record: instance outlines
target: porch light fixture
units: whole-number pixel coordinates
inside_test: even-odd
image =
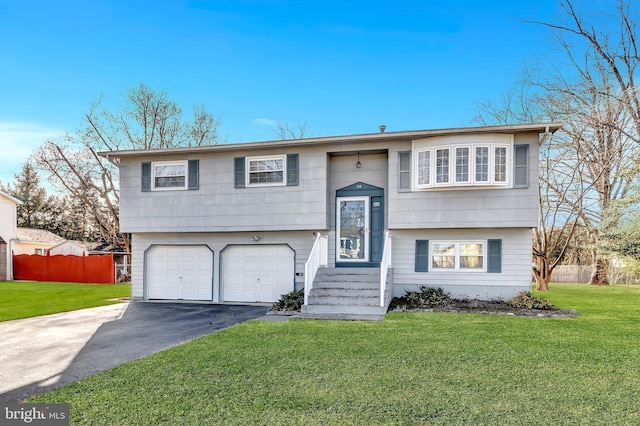
[[[359,155],[361,154],[357,153],[357,159],[356,168],[361,168],[362,165],[359,159]]]

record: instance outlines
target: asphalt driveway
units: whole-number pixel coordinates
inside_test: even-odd
[[[189,303],[155,303],[133,302],[12,321],[0,322],[0,402],[18,402],[36,394],[40,394],[96,373],[211,333],[236,324],[265,315],[270,307],[262,306],[195,304]]]

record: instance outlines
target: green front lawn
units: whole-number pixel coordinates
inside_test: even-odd
[[[68,283],[36,282],[0,282],[0,321],[4,321],[62,312],[117,303],[112,299],[131,296],[131,286],[127,284],[90,284]]]
[[[582,316],[568,319],[441,313],[391,313],[381,322],[291,320],[287,323],[251,321],[111,370],[38,397],[33,402],[70,402],[72,423],[92,425],[213,425],[281,424],[286,425],[471,424],[475,425],[640,424],[640,367],[640,289],[636,287],[592,287],[581,285],[553,285],[548,297],[559,307],[577,309]]]

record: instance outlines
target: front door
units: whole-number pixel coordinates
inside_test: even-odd
[[[337,216],[336,243],[336,262],[356,263],[361,262],[369,262],[370,238],[369,239],[370,225],[370,221],[369,217],[370,211],[370,197],[366,196],[360,196],[356,197],[337,197],[337,207],[336,218]]]

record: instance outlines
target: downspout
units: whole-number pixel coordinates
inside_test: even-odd
[[[7,279],[10,281],[13,281],[13,255],[12,244],[14,241],[19,243],[21,241],[17,238],[11,238],[10,240],[9,238],[8,251],[8,255],[9,259],[8,266],[8,275]]]

